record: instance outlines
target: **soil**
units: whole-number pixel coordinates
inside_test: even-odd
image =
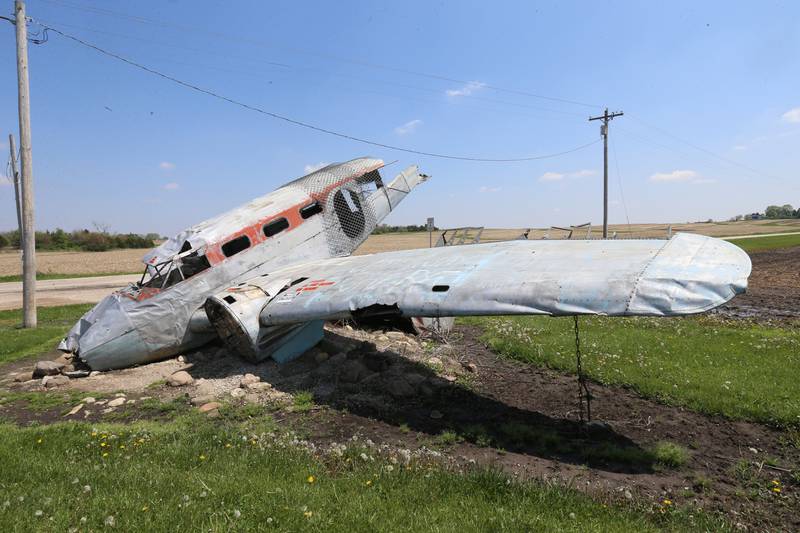
[[[800,318],[800,247],[785,248],[751,253],[752,269],[746,293],[736,297],[730,302],[716,311],[728,316],[741,318],[774,319]]]

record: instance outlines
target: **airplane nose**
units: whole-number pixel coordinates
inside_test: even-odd
[[[129,366],[141,361],[142,353],[148,353],[149,349],[123,308],[119,295],[113,294],[103,299],[77,322],[58,346],[59,350],[74,353],[94,370],[104,370]]]

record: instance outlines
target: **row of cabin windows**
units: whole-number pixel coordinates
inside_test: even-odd
[[[223,253],[226,257],[230,257],[250,247],[251,243],[250,240],[246,235],[242,235],[223,244],[221,248]],[[264,225],[263,230],[264,235],[268,238],[276,235],[289,228],[290,224],[284,216],[280,218],[275,219]],[[316,201],[299,209],[299,213],[304,220],[322,212],[322,206]]]

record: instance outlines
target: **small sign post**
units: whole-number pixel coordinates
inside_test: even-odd
[[[432,217],[428,217],[427,220],[427,230],[429,234],[429,247],[432,247],[432,233],[434,230],[434,218]]]

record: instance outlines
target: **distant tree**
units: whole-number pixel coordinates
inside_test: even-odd
[[[0,234],[0,248],[4,248],[10,245],[10,241],[7,237],[2,234]]]
[[[795,217],[795,209],[789,204],[784,204],[783,206],[771,205],[766,208],[765,213],[766,218],[773,219],[791,218]]]

